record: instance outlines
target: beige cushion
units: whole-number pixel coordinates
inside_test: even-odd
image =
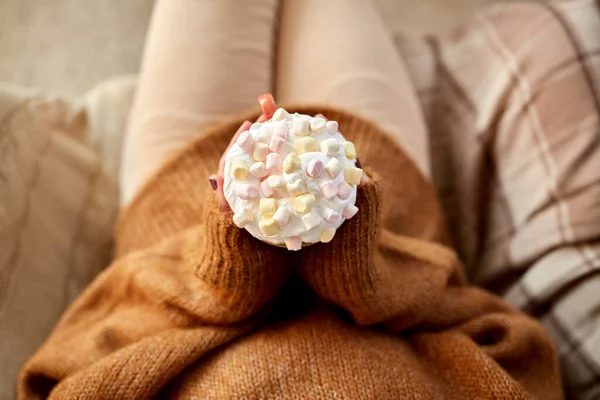
[[[14,398],[16,378],[24,362],[39,347],[65,308],[109,261],[110,256],[112,224],[117,212],[117,182],[106,173],[88,140],[90,136],[86,108],[76,109],[67,101],[47,96],[35,91],[0,84],[0,372],[0,399]]]

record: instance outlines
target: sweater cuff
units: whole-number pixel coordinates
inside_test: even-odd
[[[212,192],[205,204],[204,229],[199,245],[188,249],[187,257],[192,262],[196,277],[211,289],[212,294],[213,308],[220,319],[212,322],[219,323],[234,323],[251,317],[263,307],[276,294],[290,274],[292,264],[287,250],[264,243],[252,237],[246,230],[238,228],[233,222],[231,210],[226,212],[219,209]]]

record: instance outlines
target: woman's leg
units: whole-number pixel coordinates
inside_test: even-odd
[[[122,204],[128,202],[148,176],[157,169],[167,155],[180,148],[194,138],[208,125],[255,106],[257,96],[271,91],[273,42],[277,4],[277,0],[159,0],[156,4],[148,34],[137,95],[130,119],[124,150],[124,156],[121,173]]]
[[[396,51],[389,33],[370,1],[358,0],[283,0],[277,58],[276,89],[277,101],[281,103],[291,102],[328,104],[353,111],[377,122],[404,146],[425,175],[429,176],[430,167],[426,128],[414,90],[402,61]]]

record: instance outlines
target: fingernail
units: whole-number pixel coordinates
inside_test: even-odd
[[[211,185],[213,190],[217,190],[218,184],[217,186],[217,181],[215,179],[211,178],[209,178],[209,181]]]
[[[358,157],[356,159],[356,167],[358,168],[362,168],[362,165]]]

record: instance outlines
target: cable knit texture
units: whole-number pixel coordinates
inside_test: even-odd
[[[217,210],[207,179],[241,121],[257,117],[250,115],[207,130],[200,138],[170,160],[139,192],[117,224],[117,260],[89,287],[64,316],[48,340],[24,368],[19,385],[21,398],[116,398],[283,399],[368,399],[561,399],[562,395],[552,343],[538,323],[512,309],[493,295],[465,284],[459,261],[450,246],[441,211],[432,189],[410,160],[377,126],[350,114],[322,107],[288,109],[313,115],[319,111],[340,123],[340,130],[356,144],[362,164],[370,166],[371,183],[359,187],[357,202],[360,212],[340,228],[331,243],[313,245],[294,253],[258,242],[231,223],[231,214]]]

